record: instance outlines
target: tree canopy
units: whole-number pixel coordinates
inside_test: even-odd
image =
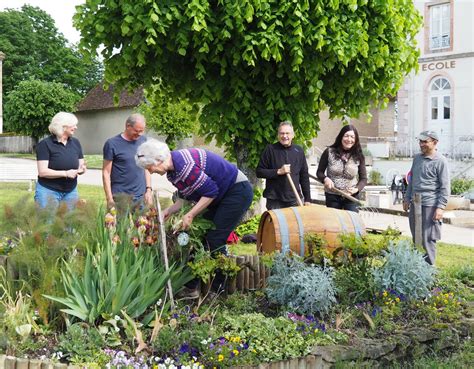
[[[318,132],[319,111],[328,109],[332,117],[355,117],[376,105],[383,105],[389,95],[395,95],[406,74],[416,67],[418,54],[415,36],[422,22],[411,0],[219,0],[170,0],[165,2],[138,0],[86,0],[75,15],[75,24],[82,34],[80,46],[92,54],[102,44],[106,80],[121,86],[150,86],[158,76],[166,89],[179,96],[203,103],[201,130],[208,138],[214,138],[236,157],[240,166],[254,167],[265,144],[274,141],[278,122],[291,119],[301,143],[308,143]]]
[[[83,95],[100,81],[102,77],[102,67],[93,53],[90,58],[84,58],[75,46],[69,47],[66,40],[56,27],[53,18],[39,8],[25,5],[19,10],[9,9],[0,12],[0,50],[7,54],[3,64],[3,86],[6,97],[22,81],[32,79],[61,83],[67,88],[79,95]],[[4,117],[10,122],[10,117]]]
[[[9,98],[5,106],[5,116],[9,117],[11,124],[10,128],[19,133],[31,136],[37,141],[40,138],[49,133],[48,127],[53,116],[60,111],[73,111],[77,98],[74,93],[64,88],[62,84],[53,82],[47,82],[36,80],[21,81],[16,89],[9,94]]]
[[[160,82],[156,80],[156,83],[145,90],[145,102],[140,105],[138,109],[146,118],[148,128],[159,134],[166,136],[166,142],[170,148],[174,149],[179,141],[185,138],[191,137],[193,133],[197,132],[199,125],[199,108],[198,104],[191,104],[186,99],[180,98],[174,98],[168,93],[164,89]]]

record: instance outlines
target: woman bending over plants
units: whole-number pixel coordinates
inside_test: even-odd
[[[193,148],[171,151],[165,143],[150,138],[138,148],[136,156],[136,164],[152,173],[166,174],[168,179],[178,190],[178,199],[174,204],[164,210],[163,214],[165,221],[184,206],[184,200],[193,201],[194,205],[182,218],[180,225],[180,230],[187,230],[197,215],[208,209],[203,216],[214,223],[215,228],[208,231],[204,237],[211,252],[215,257],[219,254],[227,254],[226,243],[229,234],[233,231],[252,202],[253,194],[252,188],[247,178],[237,167],[216,154],[199,148]],[[218,271],[210,289],[218,293],[224,288],[225,279],[223,274]],[[192,284],[188,285],[189,288],[196,288],[197,280]]]

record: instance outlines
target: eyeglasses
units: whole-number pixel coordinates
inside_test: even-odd
[[[426,144],[431,142],[434,140],[429,139],[427,140],[419,140],[419,143],[422,144]]]

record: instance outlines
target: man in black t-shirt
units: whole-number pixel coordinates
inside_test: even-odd
[[[291,143],[294,137],[294,132],[292,124],[288,120],[280,123],[278,130],[278,142],[273,144],[268,145],[262,154],[256,170],[257,178],[266,178],[266,186],[263,195],[267,200],[267,210],[298,206],[298,202],[287,177],[287,173],[290,174],[299,194],[305,205],[309,205],[311,202],[309,177],[307,161],[302,147]]]

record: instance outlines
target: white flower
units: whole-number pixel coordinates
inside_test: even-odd
[[[118,327],[116,327],[114,328],[116,332],[119,332],[120,330],[120,328]]]
[[[116,321],[120,321],[121,320],[120,316],[116,315],[115,314],[114,318]]]
[[[162,303],[162,299],[159,299],[156,303],[157,306],[160,306]]]

